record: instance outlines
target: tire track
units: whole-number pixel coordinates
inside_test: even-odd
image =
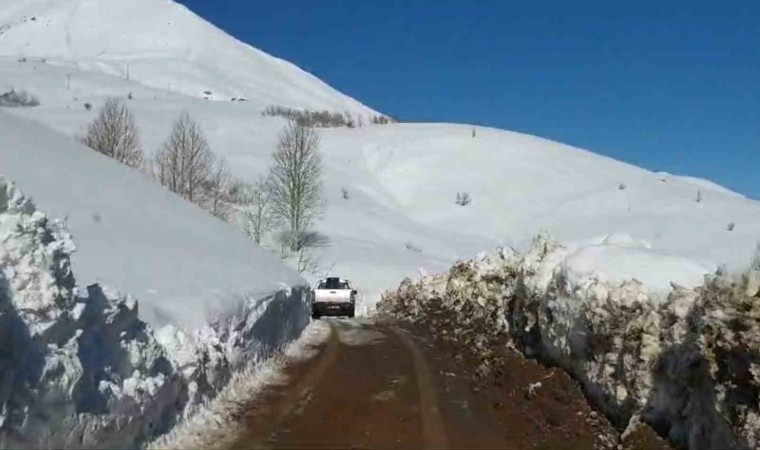
[[[425,449],[448,449],[448,441],[435,387],[434,379],[424,356],[412,339],[407,333],[394,327],[387,327],[402,342],[412,356],[415,374],[418,382],[419,398],[419,407],[422,425],[422,435]]]
[[[294,387],[287,390],[282,398],[275,402],[268,402],[269,409],[265,411],[252,410],[248,428],[256,431],[247,438],[246,449],[264,449],[273,447],[272,443],[276,441],[277,433],[281,425],[294,410],[301,404],[320,382],[329,368],[334,364],[340,352],[340,344],[335,326],[330,323],[330,335],[322,352],[317,356],[317,360],[313,367],[303,376],[298,378]],[[253,434],[260,436],[268,436],[268,442],[265,443],[250,439]]]

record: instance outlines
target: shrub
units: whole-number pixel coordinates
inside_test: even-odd
[[[373,124],[387,124],[392,123],[395,121],[393,120],[387,116],[381,115],[374,115],[371,120]]]
[[[226,190],[227,192],[227,197],[230,202],[240,204],[244,204],[248,203],[249,186],[243,181],[239,179],[233,178],[229,183]]]
[[[728,224],[727,229],[729,231],[733,231],[733,230],[735,227],[735,222],[734,224],[733,222]]]
[[[92,104],[90,103],[84,103],[84,106],[87,111],[90,111],[92,108]]]
[[[422,248],[416,245],[410,241],[409,241],[405,243],[405,247],[408,251],[416,253],[420,253],[422,252]]]
[[[17,91],[12,90],[1,95],[0,96],[0,107],[35,107],[40,105],[39,100],[25,91]]]
[[[341,192],[342,198],[348,200],[350,197],[348,190],[345,188],[341,188]]]
[[[466,206],[470,204],[472,200],[470,194],[466,192],[461,192],[461,191],[456,193],[455,199],[455,203],[458,205],[462,206]]]
[[[756,245],[755,251],[751,260],[750,265],[750,270],[759,271],[760,271],[760,243],[759,241]]]
[[[303,126],[314,128],[343,127],[353,128],[355,123],[349,112],[342,113],[332,112],[326,110],[318,111],[301,110],[279,106],[268,106],[261,114],[265,116],[280,116],[294,121]]]
[[[625,190],[627,186],[625,185],[627,184],[621,183],[620,183],[618,187],[619,190]]]

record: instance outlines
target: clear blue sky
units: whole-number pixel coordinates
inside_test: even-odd
[[[401,119],[479,124],[529,133],[578,146],[653,170],[705,177],[760,200],[760,1],[599,1],[407,0],[298,0],[270,1],[230,0],[183,0],[188,7],[236,37],[310,71],[339,90],[376,109]]]

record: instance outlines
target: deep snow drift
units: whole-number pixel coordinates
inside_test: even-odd
[[[404,281],[397,290],[388,294],[379,304],[379,311],[400,318],[427,322],[438,335],[484,351],[487,340],[496,338],[550,364],[559,365],[579,380],[587,394],[619,426],[633,429],[641,419],[682,448],[758,448],[760,438],[760,272],[748,272],[742,275],[706,275],[700,283],[695,283],[702,270],[688,262],[663,257],[621,235],[591,245],[569,248],[541,233],[524,256],[506,248],[457,264],[447,273]],[[621,279],[614,275],[624,268],[633,268],[630,273],[643,280],[662,273],[679,283],[663,296],[636,279]]]
[[[285,287],[303,285],[304,281],[276,257],[258,247],[242,233],[158,185],[146,175],[130,169],[35,123],[10,116],[0,110],[0,170],[22,186],[46,213],[65,221],[76,238],[79,251],[72,257],[74,269],[82,284],[101,282],[138,297],[141,302],[141,318],[157,329],[169,324],[192,331],[200,328],[216,318],[236,312],[246,299],[264,297]]]
[[[235,374],[257,364],[297,337],[308,322],[308,304],[302,287],[270,293],[268,297],[241,301],[238,310],[224,315],[196,330],[180,329],[170,324],[157,331],[139,317],[137,300],[99,285],[91,285],[84,291],[77,288],[69,257],[76,247],[62,222],[48,220],[14,185],[0,179],[0,331],[1,415],[0,447],[133,447],[168,430],[217,395]]]

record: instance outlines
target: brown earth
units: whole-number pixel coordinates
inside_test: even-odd
[[[544,367],[503,346],[490,352],[487,368],[471,350],[433,339],[423,328],[371,321],[330,319],[331,336],[314,358],[286,369],[287,383],[269,388],[247,407],[242,420],[247,428],[233,449],[272,448],[314,449],[319,448],[414,448],[571,449],[588,448],[665,449],[670,448],[649,429],[643,427],[621,444],[618,432],[602,417],[591,410],[578,385],[561,370]]]

